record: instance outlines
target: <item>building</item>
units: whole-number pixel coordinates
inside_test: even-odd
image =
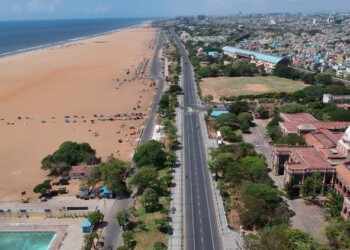
[[[341,104],[346,103],[350,103],[350,95],[337,95],[327,94],[323,94],[323,102],[326,103],[336,103]]]
[[[75,166],[71,167],[70,171],[69,172],[69,176],[73,179],[81,179],[90,176],[92,172],[98,165],[83,165],[81,166]]]
[[[285,58],[268,55],[249,50],[242,49],[229,46],[224,46],[222,49],[224,53],[225,54],[231,57],[236,58],[246,58],[250,60],[250,62],[256,64],[258,68],[259,67],[264,69],[266,73],[271,73],[277,64],[281,63],[282,64],[287,64],[289,63],[288,59]]]
[[[342,130],[350,126],[350,122],[326,122],[320,121],[310,114],[308,113],[299,113],[293,114],[281,113],[280,116],[284,122],[279,122],[279,126],[280,130],[283,135],[294,134],[303,135],[309,133],[314,132],[321,129],[326,129],[332,131],[337,131]]]
[[[337,193],[342,195],[344,198],[341,214],[342,217],[347,220],[350,216],[350,201],[349,197],[350,193],[350,163],[348,162],[347,162],[336,167],[336,176],[334,182],[334,189]]]
[[[335,174],[335,169],[324,159],[320,156],[318,151],[314,147],[310,146],[275,146],[273,156],[273,168],[272,170],[275,175],[284,175],[284,183],[288,183],[289,181],[293,181],[293,187],[300,187],[303,183],[305,178],[313,173],[321,173],[323,177],[323,183],[324,188],[332,184],[332,180]]]
[[[206,20],[206,16],[204,15],[198,15],[197,18],[198,21],[202,21]]]
[[[184,31],[183,31],[181,35],[180,34],[180,38],[183,42],[192,41],[192,38],[190,34]]]
[[[305,177],[313,173],[320,173],[323,177],[323,187],[327,188],[334,185],[336,176],[336,172],[339,173],[338,169],[342,169],[345,167],[338,167],[344,165],[346,162],[350,167],[350,127],[348,127],[344,134],[339,132],[334,132],[324,129],[312,132],[304,136],[307,146],[294,146],[276,145],[274,148],[272,169],[273,175],[284,175],[284,184],[292,180],[293,180],[293,186],[300,187],[303,183]],[[345,175],[345,169],[341,172],[340,176]]]

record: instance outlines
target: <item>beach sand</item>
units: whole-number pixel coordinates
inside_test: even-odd
[[[16,55],[0,58],[0,201],[20,200],[22,191],[26,191],[29,198],[35,199],[38,195],[31,193],[34,186],[45,180],[48,173],[40,169],[40,162],[45,156],[54,152],[63,141],[87,142],[97,151],[97,155],[104,160],[112,154],[120,159],[129,160],[140,136],[140,130],[144,123],[157,86],[142,73],[148,70],[153,53],[157,34],[157,30],[149,28],[134,28],[128,30],[62,45]],[[131,113],[142,113],[142,116],[135,114],[131,117]]]

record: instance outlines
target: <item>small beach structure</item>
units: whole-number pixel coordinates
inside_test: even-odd
[[[93,169],[97,167],[97,165],[82,165],[80,166],[72,166],[69,172],[69,176],[73,179],[81,179],[90,176],[93,170]]]
[[[112,199],[113,197],[113,192],[106,187],[108,186],[102,186],[100,189],[101,193],[102,191],[103,198]]]
[[[92,223],[87,219],[83,221],[82,226],[83,233],[90,233],[92,228]]]

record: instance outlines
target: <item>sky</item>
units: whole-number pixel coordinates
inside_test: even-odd
[[[170,17],[182,15],[196,15],[200,14],[211,15],[233,15],[239,12],[247,13],[296,12],[303,12],[307,13],[322,12],[350,11],[350,0],[0,0],[0,20],[29,19],[49,19],[72,18],[106,18],[111,17],[115,18],[122,17]]]

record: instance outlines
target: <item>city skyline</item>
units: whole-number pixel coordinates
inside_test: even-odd
[[[183,0],[174,1],[166,0],[137,0],[123,1],[101,0],[78,0],[74,1],[62,0],[4,0],[0,2],[0,20],[37,19],[91,18],[158,17],[172,17],[182,15],[197,15],[201,14],[208,15],[234,15],[240,12],[245,14],[254,13],[271,13],[282,12],[297,13],[301,12],[306,13],[335,12],[346,12],[350,11],[350,7],[347,0],[337,0],[332,2],[324,0],[318,0],[314,1],[306,0],[252,0],[248,1],[228,0],[194,0],[190,2]]]

